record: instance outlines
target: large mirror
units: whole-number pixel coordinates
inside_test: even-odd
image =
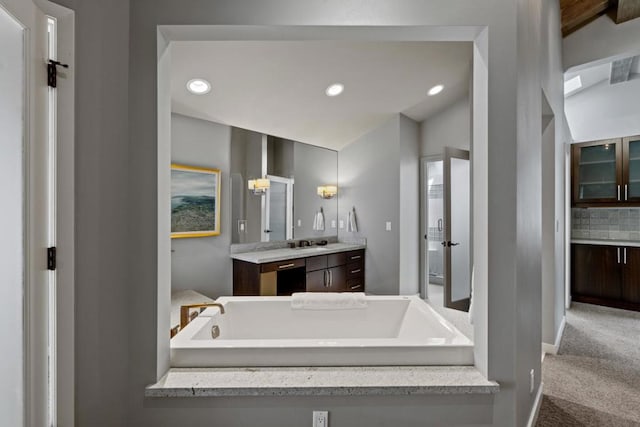
[[[337,235],[337,197],[334,193],[337,183],[337,151],[263,134],[249,130],[233,127],[231,131],[231,209],[232,243],[270,242],[297,239],[316,239]]]

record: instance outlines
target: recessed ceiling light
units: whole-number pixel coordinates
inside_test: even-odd
[[[564,82],[564,95],[567,95],[572,92],[581,88],[582,84],[580,75],[577,75],[577,76]]]
[[[344,85],[339,83],[334,83],[336,84],[333,84],[328,87],[327,88],[325,92],[327,96],[333,97],[339,95],[343,92],[344,88]]]
[[[208,93],[211,89],[211,84],[207,81],[203,79],[199,78],[195,78],[188,81],[186,86],[189,91],[194,94],[201,95]]]
[[[444,86],[440,84],[429,89],[428,94],[429,96],[433,96],[441,92],[444,88]]]

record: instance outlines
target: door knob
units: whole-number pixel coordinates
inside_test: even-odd
[[[454,243],[450,241],[444,241],[440,243],[445,247],[448,246],[448,247],[460,245],[460,243]]]

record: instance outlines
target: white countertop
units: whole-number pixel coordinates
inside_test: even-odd
[[[636,247],[640,247],[640,241],[620,240],[598,239],[571,239],[571,244],[581,244],[600,245],[619,246]]]
[[[300,248],[284,248],[231,254],[231,258],[248,262],[259,264],[313,256],[322,255],[354,250],[363,249],[367,246],[361,244],[339,243],[331,243],[324,246],[315,246]]]
[[[168,372],[158,383],[148,386],[145,391],[145,397],[208,397],[231,396],[345,396],[364,395],[491,394],[499,392],[499,386],[496,382],[487,380],[474,366],[391,366],[389,367],[357,367],[259,368],[171,368]]]

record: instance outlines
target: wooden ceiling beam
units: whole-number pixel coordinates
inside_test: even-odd
[[[640,17],[640,0],[611,0],[612,7],[609,13],[612,20],[617,24],[618,24]]]
[[[606,12],[610,5],[610,0],[560,0],[562,23],[562,33],[565,37],[569,34],[581,28]],[[626,0],[617,0],[621,2]],[[640,1],[640,0],[631,0],[634,1]]]

